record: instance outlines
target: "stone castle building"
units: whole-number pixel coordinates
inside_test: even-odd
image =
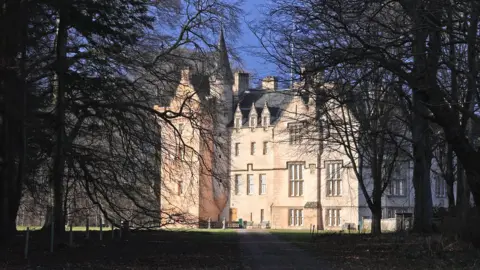
[[[174,97],[168,106],[155,108],[161,111],[181,112],[188,117],[172,118],[172,125],[162,125],[161,199],[162,219],[173,226],[198,225],[200,221],[243,220],[259,224],[268,222],[271,228],[309,228],[312,224],[321,229],[341,229],[346,223],[356,227],[363,219],[371,215],[348,158],[340,151],[329,151],[319,142],[307,142],[301,136],[306,127],[303,122],[315,116],[317,104],[312,97],[298,95],[296,90],[279,88],[277,79],[271,76],[263,79],[260,89],[250,89],[249,74],[240,72],[232,73],[222,32],[218,46],[218,54],[210,76],[196,73],[192,68],[184,69]],[[411,162],[405,162],[397,171],[388,193],[383,199],[384,218],[394,217],[396,212],[412,212],[414,204],[412,178],[413,169]],[[433,183],[434,205],[444,204],[445,188],[444,180]]]

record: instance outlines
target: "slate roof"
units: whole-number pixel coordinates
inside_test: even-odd
[[[297,93],[296,91],[286,90],[275,90],[277,91],[268,90],[250,89],[250,90],[240,93],[238,100],[233,107],[234,112],[235,114],[238,104],[242,114],[242,125],[248,124],[248,119],[253,102],[254,103],[258,118],[257,123],[261,123],[261,117],[266,101],[270,114],[270,125],[274,125],[282,115],[288,105],[292,100]],[[233,127],[234,120],[232,120],[228,127]],[[305,102],[307,101],[303,99]]]

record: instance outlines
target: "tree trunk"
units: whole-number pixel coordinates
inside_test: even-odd
[[[377,235],[381,234],[381,227],[382,211],[381,204],[374,204],[373,208],[371,209],[372,213],[372,217],[371,234],[373,235]]]
[[[24,94],[23,84],[20,83],[19,75],[16,68],[18,66],[16,57],[20,51],[21,36],[26,25],[24,23],[25,13],[23,9],[24,1],[7,1],[1,5],[0,16],[0,90],[3,108],[0,109],[0,243],[6,243],[13,236],[16,229],[15,222],[20,198],[21,186],[17,179],[18,169],[18,163],[22,161],[18,159],[19,126],[24,122],[21,121],[22,109],[23,102],[18,99]]]
[[[477,38],[479,17],[478,14],[478,4],[474,1],[472,1],[469,17],[469,25],[467,33],[467,62],[468,66],[467,81],[467,91],[465,95],[465,102],[464,106],[468,107],[468,112],[475,113],[475,104],[477,89],[478,70],[477,65]],[[457,210],[460,223],[460,233],[463,233],[467,231],[468,220],[470,208],[470,192],[469,183],[473,183],[478,181],[478,174],[469,172],[465,173],[462,166],[459,166],[459,177],[457,185]],[[468,140],[473,148],[475,149],[473,129],[474,122],[467,116],[463,115],[461,120],[463,131],[467,136]]]
[[[450,44],[449,47],[449,60],[447,65],[451,73],[451,95],[453,102],[458,103],[458,83],[457,78],[458,74],[456,65],[457,61],[457,56],[455,42],[454,25],[453,14],[454,6],[451,6],[447,9],[448,13],[448,19],[447,30],[449,37]],[[454,162],[453,149],[451,144],[447,142],[446,172],[446,182],[448,202],[448,207],[450,215],[453,215],[455,211],[454,182],[455,182],[454,171]],[[457,119],[458,117],[458,112],[455,112]]]
[[[413,98],[415,110],[413,113],[413,124],[412,129],[414,164],[413,181],[415,192],[414,225],[414,231],[418,232],[427,233],[432,231],[433,208],[432,198],[430,178],[431,158],[429,154],[431,151],[429,136],[427,132],[428,128],[428,122],[423,116],[427,111],[424,105],[425,98],[424,94],[414,90]]]
[[[448,201],[448,210],[451,215],[454,214],[455,210],[455,206],[454,185],[455,180],[454,173],[454,168],[453,151],[452,147],[449,143],[447,147],[446,168],[446,189]]]
[[[3,150],[2,157],[2,170],[0,190],[0,231],[0,243],[6,243],[9,239],[12,233],[11,229],[10,198],[10,194],[9,194],[12,178],[13,163],[11,155],[11,143],[10,120],[8,116],[8,110],[7,110],[3,117],[2,126],[3,139],[2,141],[3,145],[2,150]],[[7,102],[5,102],[5,107],[8,107]]]
[[[457,164],[457,192],[456,211],[456,215],[458,219],[459,224],[458,228],[460,233],[466,228],[467,224],[467,220],[469,208],[469,199],[467,195],[470,193],[468,188],[468,184],[464,169],[462,164]]]
[[[65,103],[66,77],[68,69],[66,58],[67,36],[68,36],[67,27],[67,4],[65,3],[60,7],[56,41],[55,43],[56,51],[56,71],[55,71],[57,80],[56,85],[56,139],[54,155],[54,162],[51,180],[51,184],[53,191],[53,219],[55,231],[56,233],[63,234],[65,230],[65,221],[63,205],[64,197],[64,183],[65,157],[64,149],[65,145],[65,111],[66,105]]]
[[[372,226],[371,235],[377,235],[381,234],[382,205],[383,184],[382,179],[382,167],[377,163],[377,159],[374,160],[376,161],[372,163],[372,172],[373,178],[374,184],[373,182],[372,203],[371,209],[372,215]],[[374,146],[373,149],[378,150]]]

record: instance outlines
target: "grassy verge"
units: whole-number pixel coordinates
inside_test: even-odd
[[[25,232],[19,232],[15,242],[6,250],[0,252],[0,269],[23,269],[35,266],[35,269],[62,269],[70,267],[70,269],[216,269],[240,269],[238,234],[232,230],[219,230],[161,231],[157,230],[133,232],[127,237],[121,240],[117,236],[114,240],[111,233],[106,233],[101,242],[97,231],[92,231],[88,242],[83,232],[74,232],[74,247],[68,247],[68,235],[63,242],[59,241],[55,246],[54,254],[49,252],[49,234],[35,231],[31,233],[30,252],[28,260],[23,259],[24,240]]]
[[[41,229],[43,227],[39,226],[17,226],[17,231],[26,231],[28,227],[30,231],[36,231]],[[80,231],[84,232],[86,231],[86,227],[84,226],[74,226],[76,227],[72,227],[72,231]],[[92,231],[100,231],[100,227],[89,227],[89,230]],[[105,231],[111,231],[111,227],[103,227],[102,230]],[[65,230],[68,231],[71,229],[67,226],[66,228],[65,226]]]
[[[271,232],[284,240],[291,242],[312,255],[325,261],[336,269],[479,269],[480,261],[480,252],[468,245],[453,239],[446,239],[439,236],[429,237],[414,235],[385,234],[377,237],[365,234],[354,234],[324,233],[317,235],[313,240],[309,232],[303,233],[292,231]]]
[[[174,228],[170,229],[162,229],[163,231],[180,232],[191,232],[210,233],[236,233],[237,229],[207,229],[189,228]]]

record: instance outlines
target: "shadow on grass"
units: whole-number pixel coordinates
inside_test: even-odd
[[[314,237],[307,231],[300,232],[296,231],[271,231],[271,233],[299,247],[312,255],[326,261],[336,269],[480,269],[480,252],[470,245],[454,239],[445,238],[439,235],[431,236],[408,235],[393,233],[380,235],[375,237],[368,234],[344,234],[328,232],[316,234]]]
[[[126,237],[120,240],[118,230],[112,240],[112,232],[104,232],[102,242],[98,231],[90,232],[89,240],[85,239],[85,232],[73,232],[74,246],[70,247],[67,233],[64,241],[57,241],[54,253],[49,253],[49,235],[42,232],[31,232],[29,259],[24,259],[23,255],[25,236],[25,232],[19,232],[15,240],[8,249],[0,252],[0,269],[24,269],[29,266],[38,269],[63,269],[67,267],[74,269],[202,269],[206,268],[210,269],[221,268],[238,269],[240,264],[239,257],[238,235],[233,231],[200,231],[196,230],[190,231],[163,231],[157,230],[132,232]]]

